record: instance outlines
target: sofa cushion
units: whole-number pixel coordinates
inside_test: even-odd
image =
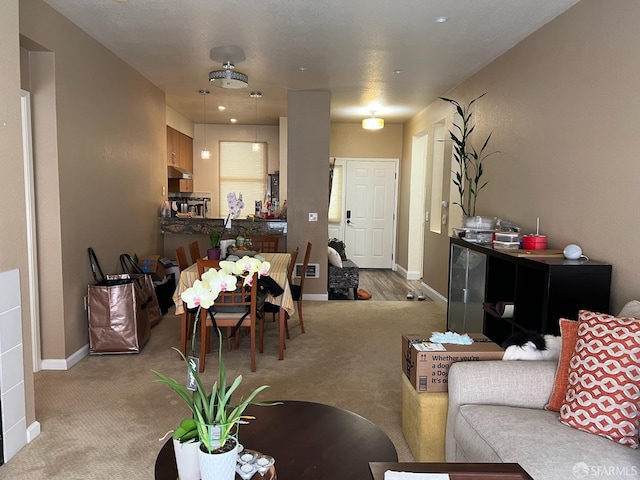
[[[562,318],[559,321],[562,341],[561,351],[554,382],[553,390],[545,409],[558,412],[565,399],[566,393],[568,387],[569,363],[575,351],[575,346],[577,339],[578,322]]]
[[[633,448],[638,448],[638,424],[640,417],[640,321],[633,318],[619,318],[614,316],[586,311],[580,311],[579,318],[578,337],[575,348],[575,353],[570,362],[569,382],[565,401],[560,409],[560,421],[569,426],[605,437]]]
[[[571,428],[558,422],[558,413],[535,409],[489,405],[462,405],[459,410],[453,426],[455,440],[457,444],[457,457],[453,461],[476,462],[517,462],[536,480],[564,480],[575,478],[574,469],[584,465],[594,471],[599,468],[615,468],[619,471],[637,472],[640,467],[640,457],[635,451],[605,438]]]

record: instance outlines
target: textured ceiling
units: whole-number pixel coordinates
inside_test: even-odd
[[[278,117],[287,115],[287,91],[292,90],[325,90],[331,92],[331,119],[335,122],[358,122],[373,110],[388,123],[402,123],[578,1],[575,0],[214,0],[43,0],[132,66],[165,92],[168,105],[196,123],[203,123],[203,101],[197,90],[205,88],[211,91],[206,100],[206,123],[229,123],[229,117],[237,118],[239,124],[256,124],[256,101],[249,96],[252,90],[264,94],[257,102],[258,124],[278,124]],[[247,89],[223,89],[208,85],[208,72],[221,67],[221,62],[210,58],[211,48],[225,46],[239,47],[246,58],[236,63],[236,69],[250,77]],[[439,15],[449,17],[446,23],[434,22]],[[228,107],[224,112],[217,111],[218,104]]]

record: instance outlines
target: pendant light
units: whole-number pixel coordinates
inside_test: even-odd
[[[252,152],[256,152],[260,151],[260,145],[258,142],[258,99],[262,97],[261,92],[255,91],[250,94],[251,97],[255,99],[255,140],[252,146]]]
[[[362,129],[374,130],[378,130],[384,128],[384,119],[375,117],[376,112],[371,110],[371,117],[369,118],[363,119],[362,124]]]
[[[211,92],[207,90],[199,90],[199,92],[203,97],[203,118],[204,140],[204,146],[201,152],[201,159],[206,160],[210,159],[210,152],[206,145],[206,131],[207,127],[206,122],[206,96]]]

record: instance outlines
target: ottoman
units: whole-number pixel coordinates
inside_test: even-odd
[[[412,385],[406,375],[402,372],[402,431],[416,462],[445,462],[445,436],[448,407],[448,392],[419,393]]]

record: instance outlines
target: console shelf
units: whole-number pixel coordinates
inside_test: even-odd
[[[538,250],[535,255],[528,256],[522,251],[498,250],[451,237],[449,264],[449,297],[447,315],[447,329],[461,333],[476,333],[480,331],[499,345],[515,332],[528,331],[559,335],[559,318],[577,319],[578,311],[584,309],[607,313],[609,309],[611,276],[612,268],[609,264],[591,260],[566,260],[562,255],[541,256]],[[498,303],[513,304],[513,308],[502,316],[488,311],[484,305]]]

